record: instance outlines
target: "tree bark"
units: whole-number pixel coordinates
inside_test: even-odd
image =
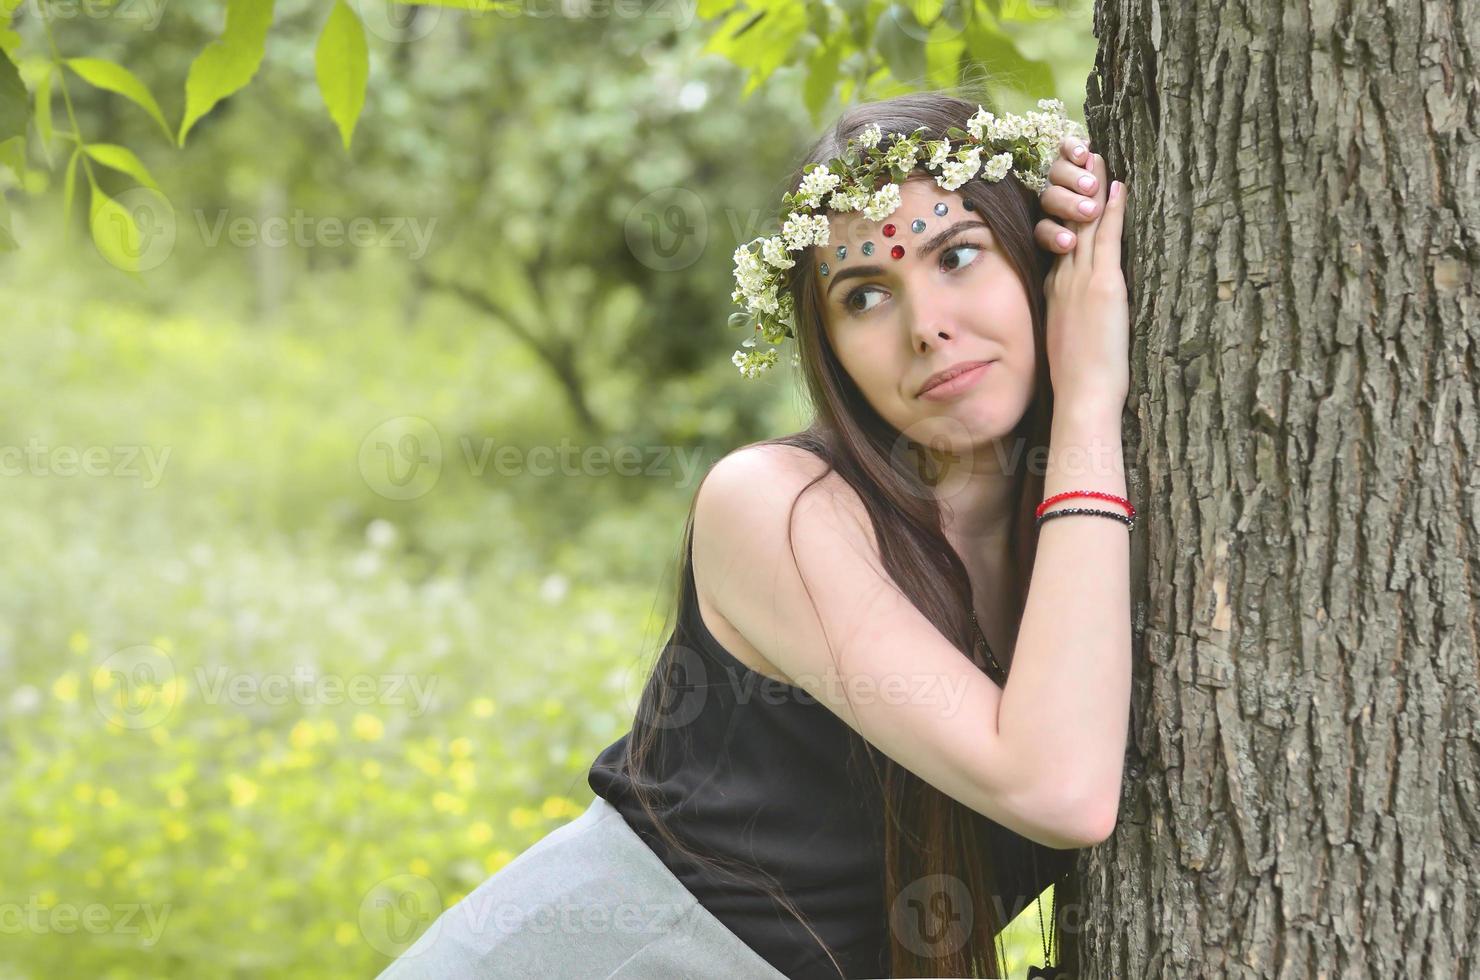
[[[1480,974],[1480,714],[1475,563],[1479,524],[1476,257],[1480,255],[1479,14],[1475,0],[1321,2],[1098,0],[1094,26],[1101,43],[1085,109],[1094,146],[1131,188],[1126,249],[1134,329],[1126,444],[1130,492],[1146,518],[1133,542],[1136,650],[1132,729],[1119,822],[1114,836],[1087,856],[1078,931],[1085,977],[1474,977]]]

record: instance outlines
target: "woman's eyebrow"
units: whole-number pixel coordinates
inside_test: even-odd
[[[955,223],[927,240],[925,244],[919,248],[917,254],[927,255],[934,251],[961,230],[974,227],[991,228],[981,219],[966,219]],[[833,288],[840,282],[852,278],[875,276],[883,273],[883,267],[878,265],[860,265],[846,267],[833,275],[827,290],[829,297]]]

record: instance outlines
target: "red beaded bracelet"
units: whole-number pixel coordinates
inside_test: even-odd
[[[1036,509],[1035,517],[1041,517],[1050,505],[1062,500],[1077,497],[1088,497],[1106,500],[1120,504],[1127,509],[1129,517],[1134,518],[1137,511],[1128,499],[1112,494],[1096,491],[1084,490],[1082,491],[1067,491],[1053,495],[1042,502]]]

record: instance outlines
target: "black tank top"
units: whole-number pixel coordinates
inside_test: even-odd
[[[882,768],[884,758],[844,722],[804,690],[757,673],[729,653],[712,634],[700,615],[692,569],[692,531],[689,527],[677,625],[667,643],[679,666],[669,678],[677,693],[660,709],[640,711],[631,731],[602,751],[587,775],[592,790],[609,802],[707,910],[784,975],[795,980],[836,980],[839,972],[793,916],[757,886],[716,875],[668,849],[634,797],[626,753],[634,734],[655,729],[657,736],[643,783],[665,826],[690,848],[704,854],[756,864],[772,876],[832,950],[848,979],[887,977],[889,924],[884,899],[882,798],[867,755]],[[1075,852],[1045,848],[989,820],[994,855],[1002,869],[1027,867],[1036,856],[1037,880],[1026,870],[999,895],[1009,922],[1066,869]]]

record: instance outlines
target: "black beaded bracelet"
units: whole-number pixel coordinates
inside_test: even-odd
[[[1037,525],[1041,527],[1043,522],[1052,518],[1077,514],[1083,514],[1101,516],[1115,519],[1125,524],[1130,532],[1135,529],[1135,519],[1125,514],[1113,511],[1091,508],[1084,508],[1073,507],[1048,511],[1037,518]]]

